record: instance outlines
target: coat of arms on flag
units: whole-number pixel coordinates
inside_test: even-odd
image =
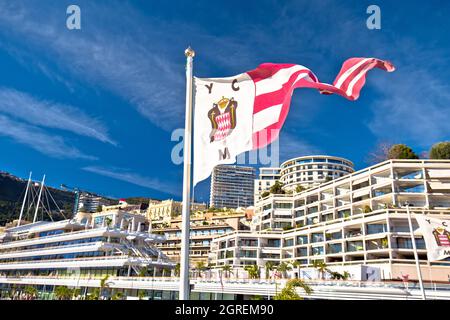
[[[427,250],[428,260],[431,261],[435,261],[442,260],[450,256],[450,221],[436,218],[432,218],[427,216],[417,214],[415,217],[418,223],[424,238]]]
[[[210,135],[211,142],[218,141],[225,139],[231,132],[236,126],[236,110],[238,103],[233,98],[229,99],[222,96],[222,99],[215,104],[213,104],[213,108],[208,112],[208,118],[210,119],[212,128]]]
[[[222,78],[194,78],[194,180],[194,186],[199,182],[209,177],[214,167],[220,164],[230,164],[235,163],[237,155],[247,151],[262,148],[276,140],[289,112],[291,97],[295,88],[313,88],[319,90],[323,94],[338,94],[350,100],[356,100],[365,82],[366,73],[373,68],[377,68],[390,72],[395,70],[394,66],[389,62],[373,58],[351,58],[344,62],[340,72],[332,85],[320,82],[314,73],[304,66],[293,64],[283,64],[265,63],[253,70],[232,77]]]

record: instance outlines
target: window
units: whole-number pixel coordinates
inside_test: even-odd
[[[274,206],[277,209],[291,209],[292,207],[292,203],[280,203],[276,202]]]
[[[311,242],[314,243],[319,242],[323,242],[324,240],[324,238],[323,233],[313,233],[311,236]]]
[[[297,244],[300,245],[307,244],[308,242],[308,237],[305,235],[301,236],[297,236]]]
[[[385,224],[371,224],[367,225],[367,234],[375,234],[380,233],[387,232],[387,225]]]
[[[278,239],[268,239],[267,244],[268,247],[280,247],[280,240]]]
[[[312,247],[312,255],[323,255],[324,251],[324,250],[323,246],[318,246],[320,247]]]
[[[292,238],[290,239],[286,239],[284,242],[284,247],[289,247],[294,245],[294,239]]]

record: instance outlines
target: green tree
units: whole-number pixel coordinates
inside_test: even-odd
[[[259,279],[260,277],[260,268],[255,264],[253,265],[249,265],[244,267],[244,270],[248,272],[248,275],[250,279]]]
[[[231,272],[232,275],[233,271],[232,273],[232,267],[230,265],[226,264],[221,267],[224,272],[225,276],[225,278],[228,278]]]
[[[59,300],[68,300],[72,298],[73,294],[72,290],[70,289],[66,286],[57,286],[55,289],[54,293],[56,298]]]
[[[266,191],[261,194],[261,198],[265,198],[269,196],[270,194],[270,192]]]
[[[31,286],[26,286],[24,289],[24,293],[30,297],[30,298],[35,299],[38,295],[38,291],[35,287]]]
[[[273,300],[301,300],[303,299],[297,292],[296,288],[302,288],[307,295],[310,295],[313,291],[305,282],[299,279],[292,279],[288,281],[287,281],[285,286],[281,291],[280,293],[275,295]]]
[[[292,267],[288,264],[285,262],[281,262],[277,267],[277,271],[279,271],[284,279],[285,278],[287,277],[287,271],[288,271],[292,270]]]
[[[198,276],[201,276],[202,272],[206,270],[207,268],[207,267],[203,261],[198,261],[195,268],[198,272]]]
[[[344,271],[342,275],[342,279],[344,280],[348,280],[350,277],[351,276],[349,272],[345,271]]]
[[[141,277],[145,277],[148,273],[148,268],[146,267],[144,267],[140,269],[139,272],[138,276]]]
[[[123,298],[123,293],[121,292],[116,292],[113,294],[111,299],[114,300],[122,300]]]
[[[139,290],[138,292],[138,296],[139,300],[143,300],[145,298],[146,294],[145,290]]]
[[[108,296],[109,292],[109,285],[108,280],[110,276],[109,275],[105,275],[100,281],[100,296]]]
[[[296,260],[291,263],[293,268],[297,268],[297,277],[300,277],[300,271],[301,265],[300,261]]]
[[[328,272],[327,266],[325,262],[321,260],[314,260],[313,263],[313,267],[318,270],[320,275],[321,279],[324,279],[325,277],[325,272]]]
[[[98,300],[100,297],[100,289],[98,288],[96,288],[88,295],[87,300]]]
[[[180,275],[181,266],[180,263],[177,263],[174,269],[174,273],[176,277],[179,277]]]
[[[275,265],[274,262],[270,261],[267,261],[265,264],[265,278],[268,279],[270,275],[270,271],[273,271],[275,269]]]
[[[440,142],[433,145],[430,150],[429,155],[430,159],[445,160],[449,160],[450,158],[450,141],[445,141],[447,142]]]
[[[397,144],[392,146],[389,150],[388,155],[388,159],[419,159],[418,155],[408,146],[404,144]]]
[[[272,185],[270,189],[270,193],[275,194],[285,194],[285,191],[282,189],[283,185],[281,182],[277,181],[276,181],[274,185]]]
[[[306,188],[300,185],[297,185],[295,191],[297,192],[295,193],[300,193],[306,190]]]

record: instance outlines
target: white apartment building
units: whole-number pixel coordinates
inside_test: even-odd
[[[255,179],[255,183],[254,188],[255,186],[254,197],[255,201],[261,200],[261,196],[264,192],[268,192],[275,182],[280,180],[280,173],[281,169],[274,167],[260,167],[259,170],[259,179]]]
[[[216,238],[212,243],[211,264],[218,266],[227,264],[237,267],[245,265],[257,264],[263,267],[268,260],[276,263],[298,261],[302,267],[311,266],[314,260],[322,260],[329,266],[343,267],[354,265],[372,265],[381,269],[383,279],[399,279],[405,275],[417,279],[411,240],[407,219],[407,203],[412,214],[424,214],[450,220],[450,160],[389,160],[373,166],[292,195],[272,195],[256,203],[256,217],[252,222],[252,232],[237,232]],[[447,281],[450,277],[450,260],[433,263],[428,262],[425,245],[417,224],[413,218],[413,227],[424,279],[436,281]]]
[[[285,190],[295,190],[296,186],[299,185],[307,188],[318,185],[354,172],[354,164],[350,161],[344,158],[332,156],[320,155],[314,155],[312,156],[304,156],[290,159],[282,163],[280,167],[280,182],[283,183]]]
[[[259,179],[255,179],[255,202],[261,199],[262,194],[269,191],[276,181],[280,181],[284,185],[283,189],[287,191],[295,191],[297,186],[305,188],[309,188],[354,172],[354,166],[352,162],[346,159],[340,157],[321,155],[316,155],[312,156],[305,156],[293,158],[283,162],[279,168],[274,167],[260,168]]]

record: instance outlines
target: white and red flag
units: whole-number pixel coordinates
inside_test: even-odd
[[[429,261],[436,261],[443,260],[450,257],[450,220],[445,220],[437,218],[434,218],[420,214],[415,214],[415,218],[419,226],[424,239],[427,251],[427,256]]]
[[[345,61],[333,84],[321,83],[312,71],[302,65],[265,63],[254,70],[231,77],[223,78],[194,78],[194,186],[199,182],[209,177],[214,167],[219,164],[230,164],[235,163],[237,155],[247,151],[264,147],[276,140],[288,114],[292,95],[295,88],[316,88],[323,94],[338,94],[350,100],[356,100],[365,82],[366,73],[373,68],[378,68],[390,72],[395,70],[394,66],[389,62],[373,58],[352,58]]]

